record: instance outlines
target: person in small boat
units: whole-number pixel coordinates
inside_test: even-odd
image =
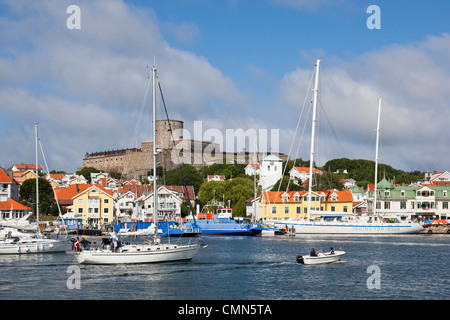
[[[330,254],[332,255],[336,254],[335,253],[332,247],[330,249]]]
[[[317,254],[314,248],[312,248],[310,254],[310,256],[317,256]]]

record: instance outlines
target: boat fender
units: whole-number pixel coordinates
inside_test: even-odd
[[[304,261],[302,256],[297,256],[296,259],[297,263],[304,264]]]

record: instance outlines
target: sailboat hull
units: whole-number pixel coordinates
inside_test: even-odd
[[[161,244],[159,245],[129,245],[119,248],[118,252],[113,252],[110,250],[100,250],[102,249],[80,251],[75,253],[75,257],[78,263],[83,264],[139,264],[152,263],[171,262],[187,260],[191,260],[197,252],[200,246],[199,244],[189,245],[175,245]]]
[[[317,223],[296,221],[291,222],[285,221],[274,222],[277,227],[287,226],[289,228],[294,228],[296,234],[412,234],[419,233],[425,229],[420,224],[414,223],[363,223],[331,222],[330,223],[322,222]]]
[[[0,255],[11,254],[25,254],[48,253],[61,253],[65,252],[68,248],[68,244],[66,241],[51,239],[29,239],[25,240],[21,240],[17,242],[8,242],[8,241],[0,243]]]

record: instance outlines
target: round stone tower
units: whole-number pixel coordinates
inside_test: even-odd
[[[156,120],[156,133],[157,137],[156,139],[157,145],[156,143],[157,148],[166,149],[173,149],[172,135],[170,129],[171,127],[173,134],[173,138],[176,142],[183,139],[183,121],[175,120],[170,120],[170,127],[169,125],[169,121],[165,120]]]

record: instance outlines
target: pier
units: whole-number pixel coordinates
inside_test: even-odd
[[[429,225],[425,225],[424,228],[424,230],[420,233],[425,234],[450,234],[450,226],[448,225],[436,224],[433,224]]]

